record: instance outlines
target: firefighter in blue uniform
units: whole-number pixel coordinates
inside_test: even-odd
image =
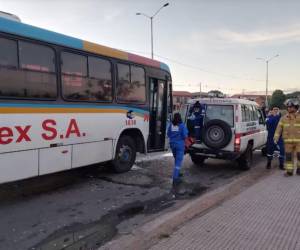
[[[281,118],[278,107],[273,107],[273,108],[269,113],[267,117],[266,122],[268,132],[267,145],[267,159],[268,159],[266,168],[269,169],[271,168],[271,164],[273,157],[275,149],[279,149],[280,153],[279,158],[279,168],[283,170],[284,170],[284,154],[285,156],[283,141],[281,137],[280,138],[277,144],[277,146],[274,142],[274,137],[275,131],[279,122]]]
[[[173,155],[175,159],[175,165],[173,171],[173,187],[175,187],[181,182],[180,177],[180,171],[184,155],[185,145],[185,139],[187,138],[188,132],[186,127],[182,121],[181,116],[179,113],[175,113],[171,124],[169,125],[167,133],[168,137],[169,137],[170,145]]]

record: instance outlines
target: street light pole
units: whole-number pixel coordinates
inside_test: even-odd
[[[202,83],[200,81],[200,89],[199,98],[201,98],[202,87]]]
[[[155,16],[159,13],[161,9],[168,6],[170,4],[168,3],[167,3],[162,6],[151,16],[148,15],[140,12],[136,13],[136,15],[141,15],[146,17],[150,19],[151,31],[151,56],[152,60],[154,58],[153,45],[153,20]]]
[[[154,58],[153,51],[153,16],[150,17],[151,27],[151,58],[153,59]]]
[[[266,60],[266,91],[265,102],[267,108],[268,106],[268,68],[269,62],[270,61]]]
[[[266,86],[265,101],[266,109],[268,106],[268,80],[269,62],[275,58],[279,56],[279,54],[276,55],[268,59],[262,58],[256,58],[257,60],[261,60],[265,62],[266,64]]]

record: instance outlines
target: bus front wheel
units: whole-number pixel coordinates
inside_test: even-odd
[[[116,152],[114,160],[112,162],[113,170],[117,173],[121,173],[129,171],[132,167],[135,161],[136,157],[136,146],[134,141],[130,136],[124,135],[122,136],[121,136],[117,144]]]

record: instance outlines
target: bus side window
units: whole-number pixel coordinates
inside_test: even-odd
[[[15,68],[15,70],[18,66],[17,44],[17,42],[13,40],[2,38],[0,38],[0,65],[1,69],[4,68]]]
[[[127,101],[127,100],[126,96],[129,94],[130,90],[130,70],[129,65],[123,64],[119,64],[118,62],[117,67],[117,100],[121,102]]]
[[[121,102],[145,103],[146,99],[146,91],[145,72],[143,68],[142,67],[132,66],[127,65],[118,63],[120,64],[117,64],[118,73],[117,88],[117,100]]]
[[[4,97],[25,98],[54,99],[57,95],[57,90],[55,66],[55,52],[50,47],[29,42],[19,41],[19,52],[17,48],[17,42],[12,40],[1,38],[0,43],[0,56],[1,72],[0,77],[2,86],[1,87],[0,96]],[[20,67],[18,67],[17,53],[19,53],[19,63]]]
[[[86,87],[87,81],[87,57],[77,54],[66,52],[62,52],[61,56],[62,62],[62,81],[63,97],[69,100],[89,100],[89,91]]]
[[[91,100],[100,101],[111,101],[112,99],[112,80],[111,63],[107,60],[106,60],[99,58],[89,56],[88,59],[89,78],[87,88],[90,92]]]
[[[130,101],[142,103],[145,103],[146,99],[146,90],[145,73],[144,69],[142,67],[132,66],[131,67],[131,86],[133,90],[131,95],[130,98],[131,99]]]
[[[57,95],[56,72],[55,67],[55,55],[54,50],[46,46],[22,41],[19,41],[19,52],[20,68],[22,68],[21,75],[24,80],[24,87],[27,91],[27,94],[24,89],[24,97],[47,98],[55,98]]]
[[[15,77],[17,74],[18,61],[17,48],[17,42],[13,40],[2,38],[0,38],[0,83],[1,81],[0,96],[3,97],[13,97],[17,96],[18,87],[17,78]]]

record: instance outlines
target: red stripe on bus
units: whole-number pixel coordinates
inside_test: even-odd
[[[160,62],[155,60],[150,59],[145,57],[140,56],[129,53],[128,54],[128,60],[132,61],[137,63],[144,64],[155,67],[160,67]]]

